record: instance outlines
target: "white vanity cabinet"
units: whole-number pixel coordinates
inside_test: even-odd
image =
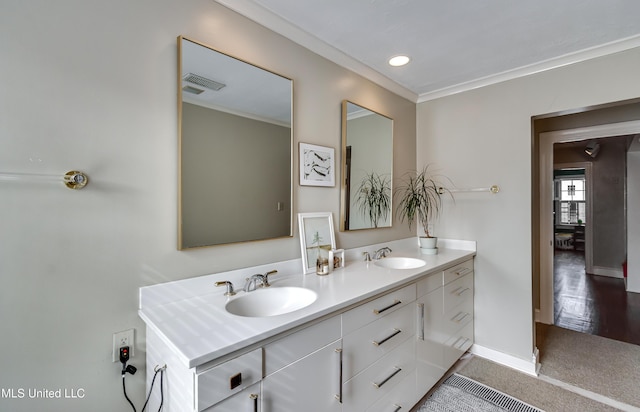
[[[340,316],[335,316],[318,324],[294,333],[267,345],[264,347],[265,363],[265,376],[262,382],[262,412],[297,411],[322,412],[341,411],[341,367],[342,349]]]
[[[473,253],[465,250],[445,251],[428,262],[422,272],[382,269],[376,266],[354,265],[335,277],[311,277],[304,279],[306,287],[319,292],[313,313],[299,312],[306,318],[286,324],[275,317],[245,321],[225,313],[220,292],[198,295],[202,282],[193,280],[193,297],[168,301],[163,296],[178,293],[170,289],[173,285],[149,287],[141,298],[141,314],[147,323],[147,389],[153,379],[155,368],[166,364],[163,383],[163,412],[278,412],[299,411],[322,412],[409,412],[456,361],[473,343]],[[157,410],[161,402],[157,380],[148,405],[149,410]]]
[[[473,258],[440,272],[422,279],[417,284],[418,335],[417,342],[417,378],[418,390],[429,390],[473,343]]]

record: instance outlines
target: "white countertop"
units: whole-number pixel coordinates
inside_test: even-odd
[[[406,247],[407,243],[400,245],[388,242],[394,250],[389,256],[414,257],[425,261],[426,265],[416,269],[385,269],[371,262],[357,261],[346,262],[346,267],[337,270],[326,276],[291,274],[278,274],[270,277],[271,287],[294,286],[307,288],[316,292],[318,297],[311,305],[293,312],[276,316],[255,318],[235,316],[224,309],[227,301],[251,292],[241,292],[242,285],[236,284],[237,295],[229,298],[224,296],[224,287],[217,288],[212,284],[217,280],[226,280],[231,271],[225,274],[209,275],[197,278],[197,282],[190,279],[141,288],[139,314],[148,327],[160,335],[161,339],[171,347],[187,367],[192,368],[266,339],[329,314],[336,313],[358,302],[411,282],[426,275],[440,273],[444,267],[460,263],[475,255],[475,250],[449,249],[440,249],[437,255],[422,255],[418,247]],[[249,269],[245,269],[246,274],[257,273]],[[175,299],[168,298],[164,295],[172,295]]]

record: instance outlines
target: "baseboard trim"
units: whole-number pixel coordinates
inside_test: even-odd
[[[481,357],[494,362],[511,368],[532,376],[538,377],[539,365],[538,358],[539,354],[536,347],[535,350],[530,361],[529,361],[482,346],[475,344],[471,347],[470,352],[477,356]]]
[[[594,275],[610,277],[617,278],[624,278],[622,269],[618,269],[605,267],[593,266],[592,270],[592,274]]]
[[[603,404],[610,406],[621,411],[636,412],[640,412],[640,408],[622,402],[581,388],[544,375],[540,375],[539,378],[543,381],[569,391]]]

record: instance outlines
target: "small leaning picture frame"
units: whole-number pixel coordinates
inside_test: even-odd
[[[300,237],[302,261],[304,274],[316,273],[316,261],[322,249],[327,252],[327,257],[329,251],[336,249],[335,236],[333,226],[333,218],[331,212],[321,212],[317,213],[299,213],[298,218]]]
[[[335,187],[335,149],[331,147],[327,147],[303,143],[299,143],[300,177],[300,185],[305,186],[316,186]]]

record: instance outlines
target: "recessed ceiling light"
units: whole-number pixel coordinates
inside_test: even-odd
[[[400,55],[393,57],[389,60],[389,64],[396,67],[405,65],[410,62],[410,58],[407,56],[403,55]]]

